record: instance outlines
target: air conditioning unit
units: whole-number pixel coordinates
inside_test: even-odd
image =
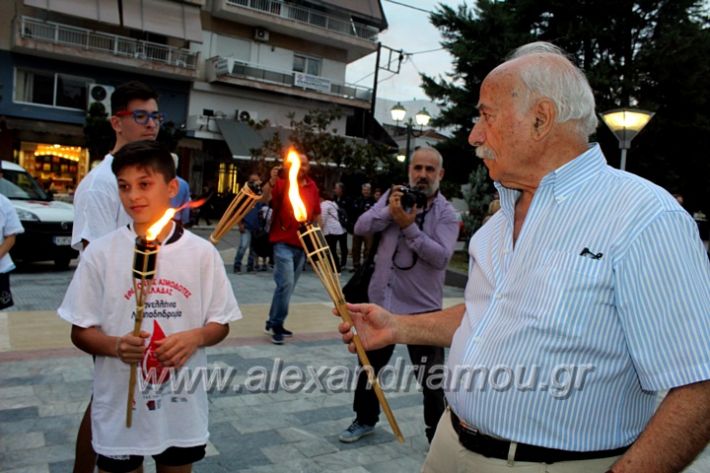
[[[269,40],[269,31],[263,28],[255,28],[254,33],[254,40],[262,42],[268,42]]]
[[[111,96],[114,90],[113,86],[97,84],[89,84],[87,110],[89,110],[94,103],[98,103],[102,105],[105,112],[110,117],[112,113],[111,108]]]
[[[256,112],[249,111],[245,110],[236,110],[235,113],[235,120],[243,122],[255,121],[259,118]]]

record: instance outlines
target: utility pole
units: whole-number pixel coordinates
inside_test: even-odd
[[[403,50],[395,50],[378,42],[374,75],[373,89],[371,98],[370,119],[367,129],[368,136],[372,135],[376,104],[378,81],[380,69],[397,74],[399,74],[404,56]],[[380,65],[381,59],[382,48],[386,49],[387,59],[385,66]],[[396,69],[393,63],[394,61],[396,64]]]

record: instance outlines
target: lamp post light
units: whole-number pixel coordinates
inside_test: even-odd
[[[618,139],[621,152],[620,170],[625,170],[626,166],[626,155],[631,143],[632,139],[641,131],[654,115],[654,113],[638,109],[626,108],[620,108],[607,111],[600,114],[601,118]]]
[[[405,163],[405,173],[407,168],[411,149],[411,140],[412,136],[417,137],[422,135],[423,127],[427,126],[432,117],[424,107],[423,109],[416,113],[413,121],[411,117],[405,122],[406,130],[406,149],[403,161],[400,158],[401,154],[397,156],[398,161]],[[407,111],[399,101],[390,111],[392,119],[396,122],[397,126],[399,126],[399,122],[404,121]],[[415,122],[420,128],[419,132],[416,132],[413,128]]]

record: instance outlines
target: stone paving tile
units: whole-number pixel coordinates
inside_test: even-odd
[[[38,417],[38,407],[19,407],[21,408],[8,409],[4,409],[0,410],[0,423],[19,421],[30,419]]]
[[[45,446],[45,438],[42,432],[31,432],[27,433],[22,433],[10,436],[5,436],[0,439],[0,453],[4,453],[23,450],[38,448]]]
[[[7,470],[3,470],[4,473],[53,473],[49,466],[50,465],[33,465],[31,466],[23,467],[15,469]],[[57,470],[62,472],[71,471],[70,466],[69,469]]]
[[[17,450],[5,453],[0,456],[0,464],[3,465],[3,469],[8,469],[33,466],[38,465],[40,466],[56,462],[69,460],[74,457],[74,450],[73,446],[67,445],[54,445],[33,449],[31,451],[25,450]]]

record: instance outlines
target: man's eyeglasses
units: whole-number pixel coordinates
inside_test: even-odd
[[[131,116],[137,125],[147,125],[151,118],[158,126],[163,122],[165,117],[164,113],[160,112],[150,112],[143,110],[138,109],[138,110],[129,111],[125,110],[116,112],[115,115],[119,117]]]

